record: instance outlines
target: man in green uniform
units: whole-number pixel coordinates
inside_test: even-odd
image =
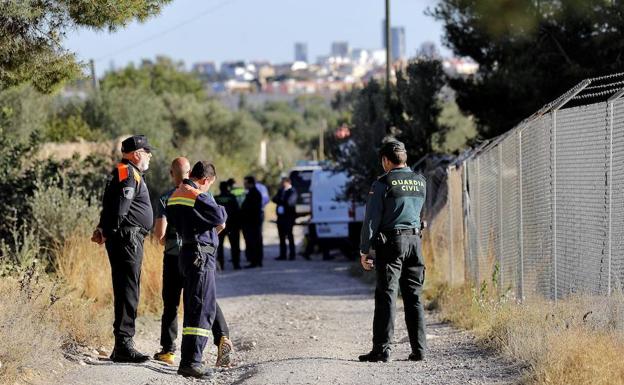
[[[360,253],[362,266],[366,270],[376,269],[375,309],[373,323],[373,351],[358,357],[360,361],[376,362],[381,361],[386,362],[390,360],[390,346],[394,331],[395,303],[399,286],[403,297],[406,323],[412,352],[408,360],[419,361],[424,358],[426,347],[424,309],[420,298],[424,282],[425,270],[419,230],[421,210],[424,203],[426,182],[424,177],[407,167],[407,154],[403,143],[395,140],[391,140],[382,144],[379,154],[385,173],[374,182],[369,193],[365,218],[361,233]],[[376,250],[376,257],[374,261],[369,255],[371,246]]]

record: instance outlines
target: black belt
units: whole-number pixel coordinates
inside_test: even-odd
[[[419,235],[421,231],[417,228],[405,228],[403,229],[394,229],[386,231],[383,231],[383,234],[387,236],[406,235]]]
[[[183,243],[181,248],[191,248],[200,252],[201,253],[214,254],[215,250],[216,252],[216,247],[212,246],[213,245],[208,245],[196,243]]]

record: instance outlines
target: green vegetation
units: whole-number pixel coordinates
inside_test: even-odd
[[[28,266],[35,258],[53,263],[55,252],[71,234],[71,230],[87,232],[96,220],[101,194],[110,169],[119,156],[106,150],[86,159],[75,157],[62,160],[45,159],[40,155],[43,143],[85,140],[110,144],[104,149],[111,148],[122,136],[136,133],[145,134],[157,149],[146,177],[153,199],[170,187],[169,164],[172,158],[183,155],[193,160],[208,159],[215,162],[220,178],[235,177],[240,183],[244,175],[253,173],[270,186],[276,186],[280,173],[293,165],[296,160],[310,158],[317,151],[319,126],[335,127],[341,114],[332,109],[325,99],[312,96],[303,96],[291,102],[270,103],[258,108],[245,107],[236,111],[229,110],[221,102],[208,96],[196,76],[183,70],[181,64],[162,57],[106,74],[98,91],[89,90],[81,97],[42,94],[29,85],[16,86],[0,92],[0,189],[4,203],[0,209],[0,261],[11,262],[12,266]],[[262,140],[268,142],[267,167],[257,166]],[[73,227],[65,229],[64,222],[71,223]],[[55,268],[52,263],[46,264],[49,269]]]
[[[338,115],[338,123],[341,118],[352,124],[351,136],[342,140],[328,138],[331,154],[353,177],[346,193],[350,196],[364,200],[371,182],[382,172],[377,150],[382,141],[388,137],[394,137],[406,143],[409,162],[414,163],[422,157],[437,151],[455,151],[461,149],[474,135],[474,126],[470,120],[460,113],[453,101],[443,101],[444,88],[448,81],[438,60],[418,59],[409,63],[405,70],[397,72],[397,83],[390,86],[390,97],[388,101],[385,85],[373,80],[360,91],[336,95],[332,104]]]
[[[445,135],[433,133],[432,138],[433,145],[432,148],[434,152],[443,153],[452,153],[464,149],[477,135],[477,130],[473,118],[463,115],[455,101],[448,101],[443,103],[438,119],[440,125],[449,128]]]
[[[39,91],[46,93],[52,92],[64,83],[75,78],[80,72],[80,64],[76,62],[75,56],[62,47],[61,43],[67,31],[81,27],[99,30],[112,30],[122,27],[135,20],[142,21],[159,13],[163,6],[172,0],[119,0],[114,2],[114,7],[108,0],[59,0],[19,1],[9,0],[0,3],[0,34],[2,41],[0,48],[0,90],[29,82]]]
[[[505,132],[546,104],[555,99],[585,78],[605,75],[620,72],[623,64],[621,35],[624,28],[624,3],[620,1],[588,0],[578,1],[542,0],[538,1],[516,0],[509,1],[489,0],[442,0],[430,11],[433,16],[444,24],[446,43],[458,57],[472,57],[479,65],[479,73],[474,77],[450,79],[449,84],[457,94],[457,103],[464,113],[474,116],[481,137],[490,138]]]

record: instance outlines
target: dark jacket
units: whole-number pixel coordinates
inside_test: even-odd
[[[116,167],[111,174],[111,178],[106,187],[103,198],[103,206],[98,227],[102,229],[105,237],[109,238],[114,234],[122,227],[139,227],[146,231],[151,230],[153,223],[153,213],[148,189],[138,168],[124,158]]]
[[[365,217],[361,231],[360,251],[367,254],[370,248],[372,239],[380,232],[384,232],[395,229],[420,228],[420,221],[421,211],[425,200],[426,186],[426,180],[424,176],[413,171],[408,167],[394,168],[380,177],[373,184],[369,193],[368,198]]]
[[[262,198],[261,194],[257,188],[253,187],[254,188],[249,189],[242,204],[241,209],[242,226],[245,227],[245,226],[260,225],[263,220],[263,213]]]
[[[277,205],[276,210],[278,219],[278,222],[294,222],[296,218],[296,211],[297,193],[295,189],[291,187],[290,189],[286,190],[280,188],[276,195],[273,197],[272,201]]]
[[[236,196],[230,192],[225,192],[214,197],[217,203],[225,208],[228,217],[226,225],[226,230],[240,229],[240,208]]]

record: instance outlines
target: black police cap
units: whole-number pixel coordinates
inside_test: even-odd
[[[134,135],[122,141],[121,151],[124,153],[127,153],[139,150],[139,149],[143,149],[147,152],[151,152],[153,149],[144,135]]]

